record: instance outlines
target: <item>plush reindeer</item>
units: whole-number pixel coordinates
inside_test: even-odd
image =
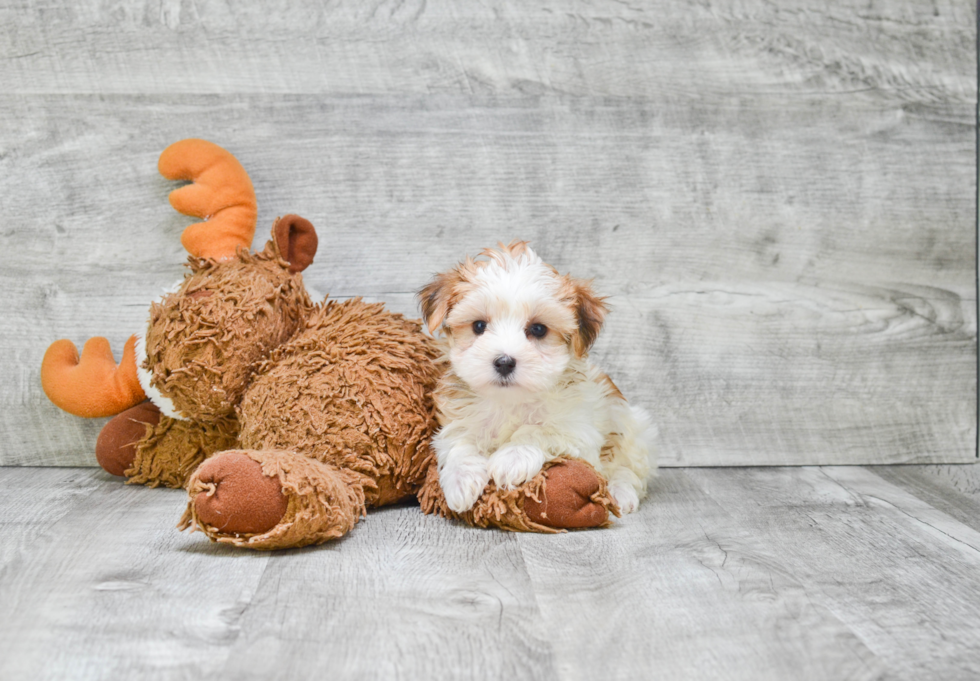
[[[253,187],[244,169],[230,153],[207,141],[190,139],[169,146],[160,157],[159,170],[168,179],[193,181],[170,194],[174,209],[206,220],[188,227],[182,235],[190,271],[179,285],[151,305],[147,329],[128,340],[118,367],[104,337],[88,340],[80,358],[73,343],[64,339],[51,344],[42,363],[41,380],[47,396],[65,411],[84,417],[116,416],[103,427],[96,445],[96,459],[107,472],[150,486],[186,487],[190,498],[179,527],[199,529],[213,540],[256,549],[295,547],[322,542],[346,534],[369,508],[418,496],[424,512],[455,516],[444,504],[430,442],[436,423],[432,394],[442,367],[433,339],[422,332],[421,323],[359,300],[311,302],[300,273],[312,263],[319,241],[311,222],[292,214],[275,220],[270,240],[261,252],[249,253],[257,213]],[[490,483],[475,507],[460,517],[475,526],[537,531],[604,525],[615,509],[602,478],[584,462],[558,460],[517,490],[498,490]]]

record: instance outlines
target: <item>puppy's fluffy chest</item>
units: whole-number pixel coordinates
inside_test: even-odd
[[[597,373],[590,365],[584,363],[577,367],[571,367],[557,384],[549,390],[529,394],[523,391],[502,388],[492,395],[480,395],[470,391],[461,381],[449,379],[450,390],[443,389],[439,392],[450,399],[439,400],[444,426],[466,432],[467,438],[487,457],[510,441],[520,429],[537,427],[557,435],[578,433],[586,436],[585,440],[594,443],[595,452],[580,453],[589,459],[596,457],[609,429],[604,387],[590,374]]]

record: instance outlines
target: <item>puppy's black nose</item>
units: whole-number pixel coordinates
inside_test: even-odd
[[[493,364],[497,372],[500,376],[505,377],[512,373],[516,365],[516,360],[509,356],[503,355],[498,357],[494,360]]]

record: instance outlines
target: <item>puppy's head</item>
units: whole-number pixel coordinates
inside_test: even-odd
[[[455,373],[477,392],[546,390],[553,386],[573,357],[584,357],[598,335],[607,310],[604,300],[595,294],[589,282],[561,275],[552,267],[546,264],[524,242],[516,241],[509,245],[485,250],[476,260],[468,258],[454,269],[439,275],[418,293],[423,316],[431,332],[441,327],[449,341],[449,356]]]

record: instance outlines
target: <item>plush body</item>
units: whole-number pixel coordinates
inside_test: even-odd
[[[275,221],[271,239],[261,252],[249,253],[256,211],[250,182],[235,158],[222,149],[202,140],[185,140],[169,147],[160,158],[160,171],[169,178],[195,181],[171,193],[171,204],[185,213],[209,219],[188,228],[182,240],[191,252],[189,273],[180,284],[152,304],[146,330],[129,341],[118,368],[104,339],[89,340],[80,358],[70,340],[53,343],[42,364],[42,382],[49,397],[63,409],[82,416],[117,415],[102,429],[95,456],[106,470],[138,484],[186,487],[190,498],[180,527],[199,529],[213,540],[255,549],[274,549],[320,543],[349,532],[368,509],[418,496],[425,512],[456,516],[445,504],[431,441],[437,425],[433,394],[443,367],[435,341],[422,332],[421,324],[360,300],[311,302],[300,274],[312,262],[317,246],[317,234],[309,221],[290,215]],[[557,460],[520,488],[503,490],[488,484],[471,510],[457,516],[474,525],[538,531],[605,524],[613,507],[602,479],[589,465]]]
[[[368,508],[393,503],[417,494],[433,458],[429,447],[433,409],[431,393],[437,374],[434,351],[416,323],[384,310],[382,304],[367,304],[357,299],[314,305],[296,333],[258,364],[234,411],[239,423],[237,451],[260,465],[264,475],[278,479],[287,502],[283,515],[271,528],[224,523],[228,516],[208,495],[214,485],[235,472],[214,474],[215,459],[209,460],[191,476],[188,487],[191,498],[182,526],[193,526],[220,541],[259,548],[276,548],[317,543],[346,534]]]

